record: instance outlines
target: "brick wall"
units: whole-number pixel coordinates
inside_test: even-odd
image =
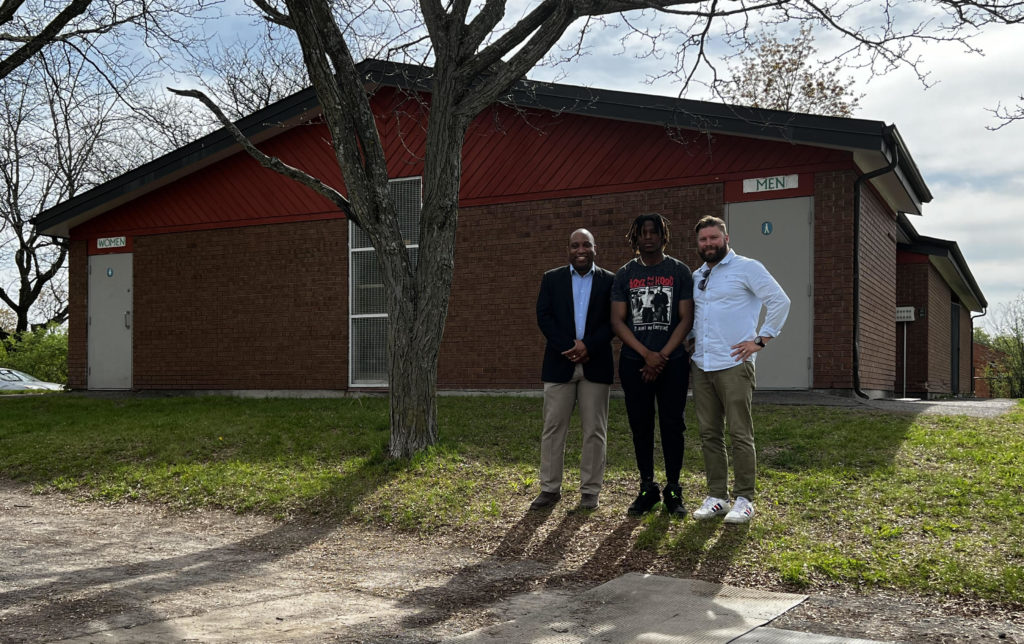
[[[896,381],[895,392],[902,397],[904,389],[903,375],[904,327],[906,327],[907,358],[906,381],[906,396],[921,397],[925,394],[928,371],[929,318],[919,318],[917,313],[928,306],[928,283],[931,267],[925,257],[923,262],[903,263],[899,264],[897,283],[897,306],[913,306],[915,310],[915,321],[908,323],[896,323]]]
[[[133,388],[143,389],[347,389],[348,322],[347,221],[331,220],[144,236],[134,238],[134,295]],[[668,252],[693,267],[698,260],[691,230],[701,215],[722,213],[721,183],[701,186],[463,209],[460,215],[455,272],[446,329],[440,352],[438,380],[439,388],[538,388],[544,339],[536,325],[535,302],[543,271],[567,263],[566,248],[570,231],[585,226],[596,235],[599,265],[614,272],[633,255],[624,238],[633,217],[644,212],[659,212],[670,219],[672,235]],[[85,244],[75,245],[72,262],[71,369],[74,386],[85,388],[87,259]]]
[[[870,186],[863,186],[861,198],[860,315],[860,369],[861,389],[865,391],[880,391],[890,396],[894,389],[896,374],[891,348],[895,345],[896,268],[896,219]]]
[[[69,274],[69,322],[68,333],[69,337],[68,358],[68,386],[72,389],[86,389],[88,384],[87,372],[88,332],[88,309],[87,302],[88,280],[88,257],[87,243],[83,241],[72,241],[70,245]]]
[[[141,389],[227,388],[346,389],[347,383],[348,322],[347,221],[332,220],[136,237],[134,251],[135,306],[134,387]],[[587,227],[596,235],[598,265],[615,272],[632,255],[623,238],[633,217],[644,212],[660,212],[670,219],[673,231],[668,252],[693,267],[699,265],[691,230],[699,217],[724,212],[721,183],[627,193],[464,208],[460,214],[454,279],[445,334],[439,357],[438,388],[537,388],[544,340],[535,321],[535,303],[542,272],[565,263],[568,234],[577,227]],[[815,183],[815,238],[814,388],[852,388],[852,172],[819,173]],[[893,389],[896,370],[891,351],[897,340],[892,310],[895,305],[895,246],[885,226],[891,222],[866,198],[862,313],[871,323],[862,330],[862,383],[864,387]],[[72,257],[71,376],[73,386],[85,387],[85,306],[87,256],[83,244]]]
[[[333,220],[293,224],[259,226],[136,237],[134,253],[135,332],[133,346],[134,388],[143,389],[344,389],[347,385],[347,309],[348,293],[346,220]]]
[[[951,293],[949,287],[935,269],[929,263],[928,280],[928,305],[927,312],[928,334],[928,366],[926,394],[930,397],[952,394],[952,368]]]
[[[963,306],[959,306],[959,362],[957,391],[953,391],[951,323],[952,292],[941,276],[924,256],[900,264],[897,294],[898,306],[914,306],[918,318],[908,326],[907,395],[926,398],[953,395],[970,395],[972,378],[971,356],[972,334],[970,311]],[[902,323],[898,323],[896,342],[897,392],[902,392],[902,354],[903,348]],[[919,317],[923,309],[926,316]]]
[[[852,244],[853,216],[853,184],[855,177],[853,171],[822,172],[815,175],[814,214],[814,373],[812,386],[817,389],[849,389],[853,387],[853,286],[851,277],[853,273]]]
[[[972,377],[973,373],[971,348],[973,343],[973,334],[971,313],[965,306],[961,305],[960,310],[959,335],[959,346],[960,350],[959,363],[959,395],[970,396],[972,392]]]
[[[446,329],[439,359],[438,385],[443,389],[478,388],[539,388],[544,339],[536,324],[536,300],[543,272],[568,262],[566,251],[570,232],[583,226],[595,235],[598,265],[614,272],[633,256],[624,238],[634,216],[655,211],[669,218],[671,238],[667,252],[694,268],[698,263],[692,229],[700,217],[709,214],[723,216],[722,184],[707,185],[513,204],[505,204],[461,209],[457,240],[456,263]]]

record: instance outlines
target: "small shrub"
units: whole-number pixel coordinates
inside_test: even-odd
[[[45,381],[67,384],[67,374],[68,338],[67,329],[55,324],[16,336],[12,336],[0,343],[0,366],[17,369]]]

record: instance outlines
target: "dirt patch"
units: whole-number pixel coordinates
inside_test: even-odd
[[[637,521],[623,517],[620,522],[594,521],[599,515],[561,511],[549,514],[525,513],[510,524],[494,524],[490,537],[450,535],[428,539],[352,525],[321,525],[207,511],[180,513],[141,504],[101,505],[50,495],[32,495],[25,487],[0,482],[0,642],[90,641],[433,642],[516,616],[563,595],[593,587],[626,572],[648,572],[680,576],[679,571],[665,570],[651,554],[634,548]],[[773,627],[824,634],[910,642],[1024,642],[1024,616],[1008,607],[881,593],[857,594],[838,589],[817,594],[773,623]],[[696,570],[692,576],[734,585],[770,588],[771,580],[731,578],[728,571]],[[604,507],[597,512],[613,516],[616,510]]]

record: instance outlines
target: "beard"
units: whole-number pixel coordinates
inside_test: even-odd
[[[707,262],[711,262],[716,263],[725,258],[729,250],[727,244],[722,245],[724,246],[707,250],[702,253],[702,258]]]

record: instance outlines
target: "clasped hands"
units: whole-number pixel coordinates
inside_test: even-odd
[[[657,379],[668,362],[668,358],[663,353],[648,350],[644,355],[644,366],[640,369],[643,382],[648,383],[652,382]]]
[[[562,355],[569,359],[572,362],[576,364],[584,364],[589,361],[589,353],[586,346],[582,341],[577,339],[574,343],[573,347],[563,352]]]

